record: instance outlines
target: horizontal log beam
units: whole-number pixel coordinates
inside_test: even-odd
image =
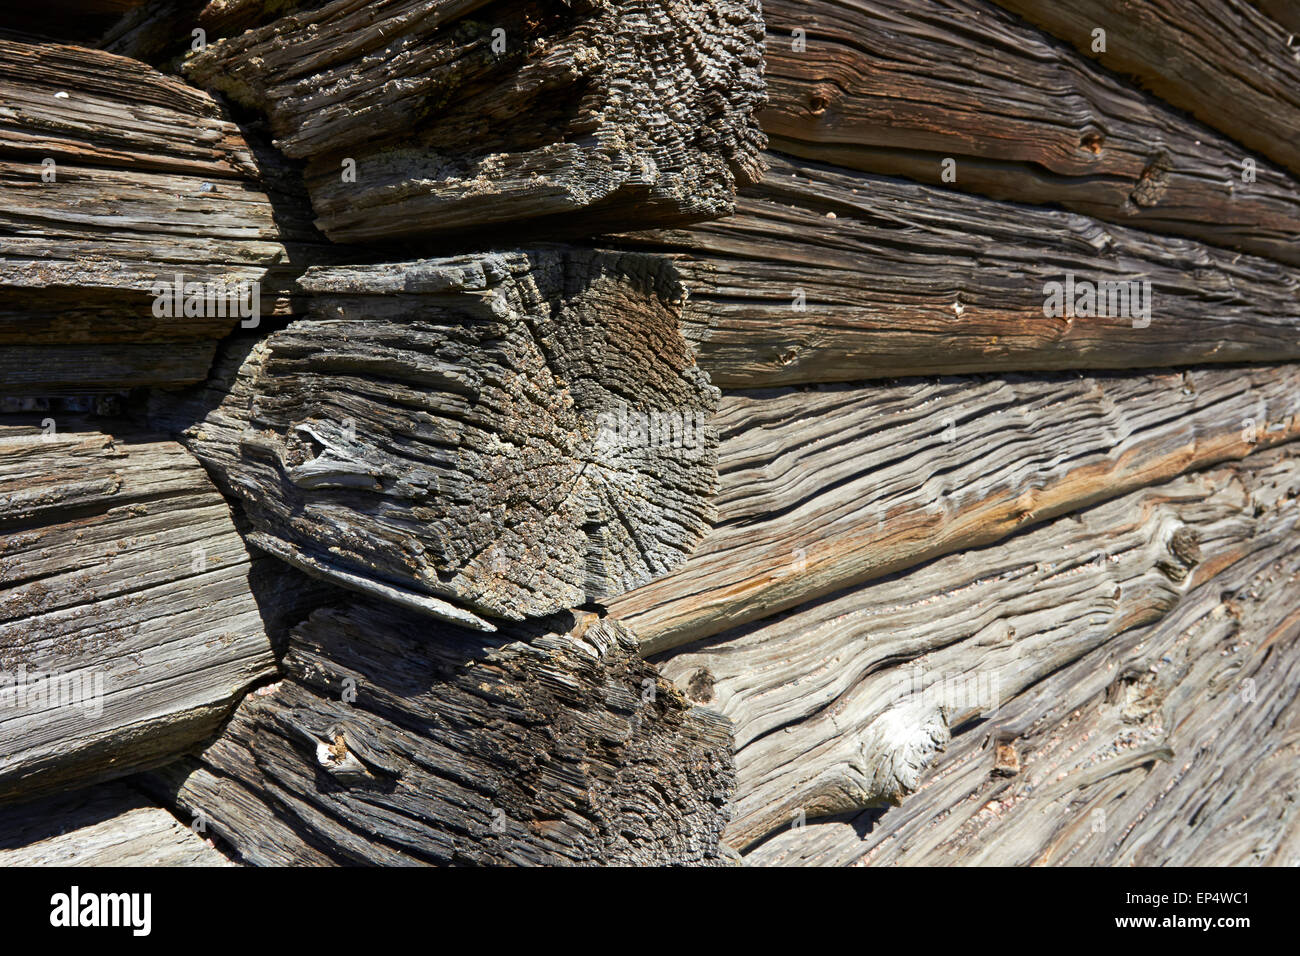
[[[770,0],[763,5],[767,26],[766,71],[770,103],[760,119],[775,149],[809,159],[914,179],[1007,200],[1055,205],[1099,219],[1300,264],[1300,186],[1287,170],[1179,112],[987,0]],[[1109,15],[1091,25],[1111,26]]]
[[[841,387],[729,395],[720,409],[718,522],[693,555],[676,571],[609,603],[609,611],[635,630],[649,654],[734,628],[841,589],[905,569],[949,553],[989,544],[1034,524],[1210,464],[1239,458],[1300,436],[1295,394],[1300,385],[1300,367],[1288,365],[1117,375],[942,379],[857,388]]]
[[[1080,368],[1109,369],[1242,361],[1278,361],[1300,357],[1297,312],[1300,307],[1300,273],[1289,267],[1189,241],[1113,226],[1070,213],[1005,203],[770,154],[767,180],[742,192],[735,217],[692,227],[619,237],[621,242],[671,254],[690,294],[690,314],[702,326],[699,361],[720,387],[742,388],[902,376]],[[1092,314],[1049,311],[1050,282],[1064,288],[1070,275],[1077,281],[1074,305],[1085,305],[1085,288],[1093,297]]]

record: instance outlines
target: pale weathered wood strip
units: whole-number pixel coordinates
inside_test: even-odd
[[[153,867],[230,866],[230,861],[166,810],[154,804],[141,793],[120,782],[113,782],[29,803],[0,808],[0,866]]]
[[[591,0],[561,5],[525,0],[388,0],[365,4],[337,0],[212,44],[186,61],[186,72],[194,81],[267,113],[277,144],[289,158],[306,160],[305,176],[321,231],[336,241],[393,241],[416,235],[444,234],[501,223],[537,222],[553,237],[557,230],[590,234],[633,222],[653,225],[715,217],[730,212],[736,186],[755,180],[761,172],[757,155],[764,142],[753,114],[763,101],[761,17],[757,0]],[[349,178],[341,168],[351,160],[356,173]]]
[[[188,816],[202,814],[213,832],[251,864],[718,864],[729,857],[719,842],[733,779],[729,722],[691,704],[637,655],[635,639],[616,623],[585,620],[564,634],[539,630],[487,637],[383,605],[359,602],[317,612],[294,632],[285,660],[286,680],[251,695],[197,764],[179,764],[154,775],[156,786]]]
[[[1287,30],[1244,0],[1159,0],[1142,4],[1128,0],[1080,0],[1066,4],[1048,0],[996,0],[1002,6],[1025,17],[1111,69],[1134,77],[1140,84],[1168,102],[1300,174],[1300,58]],[[1105,30],[1105,50],[1094,50],[1094,30]]]
[[[725,396],[719,414],[719,522],[680,569],[609,603],[610,613],[632,626],[649,654],[726,630],[821,596],[956,551],[986,545],[1029,525],[1217,462],[1234,459],[1299,436],[1300,366],[1264,366],[1130,374],[944,379],[865,387],[828,387]]]
[[[769,0],[763,5],[768,34],[766,61],[770,103],[760,119],[775,149],[804,157],[1022,202],[1050,204],[1132,227],[1191,238],[1300,265],[1300,184],[1284,169],[1186,116],[987,0]]]
[[[314,574],[466,626],[492,629],[485,617],[514,619],[542,615],[627,590],[677,566],[708,529],[716,480],[716,432],[708,425],[719,395],[694,363],[694,352],[680,330],[683,291],[666,262],[639,254],[547,249],[365,267],[311,270],[302,283],[313,294],[309,316],[251,346],[232,342],[232,356],[211,386],[184,402],[163,394],[155,400],[156,421],[188,428],[185,441],[247,510],[256,531],[251,543]],[[205,415],[214,390],[220,404]]]
[[[1239,548],[1241,559],[1199,585],[1161,622],[1122,635],[1013,698],[988,720],[963,727],[921,783],[921,789],[899,807],[780,832],[748,855],[756,865],[1068,865],[1181,866],[1297,865],[1300,790],[1294,770],[1300,747],[1300,612],[1300,557],[1293,528],[1287,537],[1272,536],[1264,548]]]
[[[1279,361],[1300,356],[1300,274],[1290,267],[1186,240],[1158,236],[1060,211],[1015,205],[768,153],[769,177],[740,194],[736,216],[686,229],[622,236],[621,240],[672,254],[691,296],[690,311],[701,326],[700,362],[717,385],[740,388],[924,374],[1075,368],[1124,368],[1240,361]],[[1092,283],[1093,313],[1045,315],[1050,283],[1065,284],[1069,275],[1076,279],[1076,304],[1082,306],[1085,286]]]
[[[1235,463],[1144,489],[983,548],[950,555],[912,570],[672,652],[660,669],[698,703],[716,708],[735,722],[737,791],[727,842],[741,849],[802,815],[807,819],[909,800],[956,727],[983,715],[1117,636],[1170,614],[1184,596],[1225,570],[1295,536],[1300,512],[1300,458],[1291,443]]]
[[[209,735],[249,685],[274,673],[275,663],[264,617],[275,617],[269,607],[259,607],[256,574],[226,505],[197,462],[180,445],[115,424],[112,438],[93,424],[65,418],[46,419],[57,430],[47,435],[39,416],[9,416],[0,426],[0,689],[6,705],[0,709],[0,799],[11,799],[73,784],[85,784],[163,762]]]

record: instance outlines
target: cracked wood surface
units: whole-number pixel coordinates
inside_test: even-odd
[[[736,186],[758,179],[763,139],[753,113],[763,103],[761,17],[755,0],[653,0],[586,0],[562,5],[523,0],[336,0],[210,45],[187,60],[185,70],[193,81],[267,114],[278,147],[290,158],[302,160],[319,228],[334,241],[393,242],[409,236],[456,232],[495,224],[537,222],[551,238],[559,232],[591,234],[630,222],[653,225],[715,217],[730,212]],[[349,181],[341,168],[354,160],[356,176]]]
[[[700,364],[722,388],[741,388],[927,374],[1074,368],[1123,368],[1243,361],[1277,361],[1300,357],[1300,272],[1272,261],[1113,225],[1067,212],[1015,205],[768,153],[766,180],[741,192],[735,216],[685,229],[622,235],[618,241],[671,254],[691,297],[688,311],[707,331],[700,334]],[[1045,282],[1064,283],[1068,273],[1091,283],[1148,281],[1150,313],[1139,316],[1106,306],[1110,316],[1045,317]]]
[[[679,328],[682,290],[661,260],[634,254],[551,249],[345,269],[312,269],[304,279],[312,315],[252,345],[237,343],[213,383],[187,400],[158,395],[155,422],[187,429],[185,441],[231,495],[243,503],[256,530],[250,542],[314,574],[450,621],[491,630],[487,617],[514,619],[545,614],[629,589],[675,568],[707,530],[715,481],[716,434],[708,422],[718,399]]]
[[[159,318],[154,312],[154,288],[180,274],[185,282],[263,283],[262,313],[288,310],[284,272],[289,256],[249,145],[208,95],[141,63],[98,51],[53,44],[27,44],[0,40],[0,391],[36,395],[200,381],[205,376],[216,342],[240,322],[239,316]]]
[[[726,841],[740,850],[789,825],[800,810],[807,819],[911,801],[954,729],[978,718],[1000,723],[999,706],[1117,637],[1171,615],[1187,594],[1296,536],[1300,488],[1300,446],[1288,444],[1238,462],[1144,489],[1021,533],[989,547],[953,554],[910,571],[797,608],[785,614],[670,652],[659,669],[697,703],[715,708],[735,722],[737,791]]]
[[[1074,0],[1068,4],[1052,0],[997,0],[998,4],[1045,29],[1111,70],[1131,76],[1140,86],[1300,175],[1300,65],[1296,40],[1285,28],[1244,0],[1161,0],[1140,3],[1129,0]],[[1093,31],[1099,27],[1107,31],[1105,52],[1093,53]]]
[[[769,0],[763,4],[768,34],[766,72],[770,104],[759,118],[775,149],[802,157],[941,184],[944,158],[956,160],[954,188],[1012,201],[1060,205],[1075,212],[1150,231],[1183,236],[1300,265],[1300,186],[1288,171],[1160,101],[987,0]],[[794,51],[790,32],[797,27],[806,31],[806,49]],[[1243,159],[1255,164],[1251,182],[1243,180]],[[1089,26],[1112,27],[1104,17]]]
[[[720,435],[718,521],[690,558],[676,572],[609,602],[609,611],[637,632],[646,653],[654,653],[736,627],[844,588],[950,553],[992,543],[1021,528],[1214,463],[1235,459],[1300,435],[1300,366],[1285,365],[1108,375],[1075,374],[922,380],[862,387],[824,386],[810,390],[785,389],[725,395],[717,420]]]
[[[258,580],[226,505],[196,460],[177,444],[115,422],[109,435],[101,423],[60,418],[51,436],[30,416],[6,416],[0,424],[0,687],[7,706],[0,708],[0,800],[85,784],[162,763],[210,735],[248,686],[274,672],[275,662],[255,589],[276,587]]]
[[[1258,537],[1228,544],[1221,570],[1207,565],[1194,571],[1195,586],[1161,621],[1127,632],[1016,694],[988,719],[961,728],[903,805],[781,831],[752,850],[745,859],[755,865],[874,865],[1293,866],[1300,862],[1300,791],[1294,769],[1300,750],[1300,619],[1294,598],[1300,591],[1300,558],[1295,535],[1296,485],[1289,483],[1289,499],[1264,502],[1261,516],[1279,516],[1285,527],[1279,536],[1262,520]]]
[[[284,662],[285,680],[251,694],[222,733],[196,760],[177,763],[154,774],[152,787],[186,817],[202,812],[213,833],[249,864],[438,864],[591,865],[719,864],[731,858],[719,842],[733,779],[729,722],[690,703],[636,654],[636,639],[617,623],[562,616],[530,631],[485,635],[429,621],[394,607],[362,601],[316,612],[293,632]]]
[[[0,809],[0,867],[32,866],[123,867],[230,866],[228,859],[143,794],[120,782],[112,782],[70,793]]]

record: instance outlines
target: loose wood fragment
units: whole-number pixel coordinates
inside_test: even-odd
[[[1017,694],[988,719],[962,727],[913,795],[900,806],[780,832],[746,856],[755,865],[965,865],[1206,866],[1297,865],[1300,797],[1294,764],[1300,749],[1300,619],[1294,598],[1300,591],[1300,554],[1295,545],[1295,485],[1289,485],[1289,502],[1263,506],[1259,538],[1233,543],[1220,564],[1196,569],[1197,584],[1164,620],[1126,633]],[[993,773],[995,740],[1015,742],[1023,768],[1013,779]],[[1271,535],[1267,519],[1279,504],[1289,509],[1287,535]]]
[[[990,547],[946,556],[910,572],[849,590],[753,625],[670,652],[660,669],[694,700],[717,709],[735,722],[737,793],[727,841],[740,849],[790,824],[796,813],[807,819],[910,800],[954,729],[977,717],[997,719],[998,706],[1118,636],[1169,615],[1189,591],[1295,536],[1300,513],[1300,456],[1290,443],[1239,462],[1153,486],[1011,537]],[[1000,738],[989,745],[993,773],[1014,777],[1021,772],[1020,744]]]
[[[763,139],[752,116],[763,100],[760,14],[756,0],[654,0],[588,0],[560,5],[521,0],[389,0],[376,4],[330,2],[211,45],[188,60],[185,71],[194,81],[266,113],[281,151],[306,163],[305,176],[321,230],[334,241],[386,241],[512,222],[536,223],[547,231],[592,234],[637,223],[650,225],[712,218],[730,213],[736,186],[757,180]]]
[[[23,44],[0,39],[0,336],[0,391],[37,395],[94,387],[115,388],[201,381],[217,340],[239,324],[255,325],[254,305],[258,315],[288,310],[287,287],[294,269],[247,142],[209,96],[137,62],[98,51],[52,44]],[[159,288],[176,286],[179,275],[183,308],[166,312],[177,298],[159,295]],[[208,302],[208,285],[240,295],[237,303],[229,297]],[[92,357],[82,381],[77,381],[78,362]]]
[[[1057,205],[1100,219],[1300,264],[1300,184],[1285,170],[1137,88],[987,0],[771,0],[763,5],[768,30],[767,69],[770,103],[760,119],[776,150],[878,173],[896,174],[1000,199]]]
[[[1069,43],[1115,72],[1128,74],[1158,96],[1300,175],[1300,59],[1286,29],[1244,0],[1166,0],[1160,3],[1135,3],[1128,0],[1087,0],[1066,4],[1045,0],[996,0],[1000,4]],[[1104,49],[1098,45],[1095,30],[1105,30]]]
[[[314,574],[462,625],[492,629],[483,616],[519,620],[627,590],[679,565],[708,528],[715,477],[716,434],[708,423],[718,399],[679,328],[682,291],[670,269],[653,257],[572,250],[544,250],[308,272],[302,283],[312,294],[311,316],[251,346],[238,347],[211,388],[181,402],[159,395],[155,421],[179,426],[203,418],[186,432],[189,446],[245,506],[256,531],[251,543]]]
[[[198,762],[168,767],[153,779],[185,815],[202,813],[215,833],[252,864],[717,864],[727,859],[719,842],[733,779],[729,725],[717,715],[691,705],[636,654],[635,639],[616,623],[589,621],[558,634],[535,629],[490,637],[439,624],[393,607],[363,601],[317,612],[294,632],[284,663],[287,679],[251,695]]]
[[[62,795],[0,809],[0,866],[114,866],[123,867],[228,866],[232,864],[205,840],[139,792],[122,783],[113,782]]]
[[[741,193],[736,216],[713,223],[624,237],[620,240],[671,254],[691,295],[689,311],[707,330],[699,344],[700,362],[716,384],[733,389],[925,374],[1072,368],[1124,368],[1234,361],[1277,361],[1299,357],[1300,272],[1274,262],[1107,224],[1061,211],[1025,207],[768,154],[769,177]],[[1069,281],[1076,306],[1092,295],[1091,313],[1047,315],[1052,282],[1064,289]]]
[[[76,784],[83,785],[162,763],[211,734],[248,686],[274,672],[274,658],[264,619],[275,615],[258,601],[262,587],[225,503],[195,460],[179,445],[116,423],[111,437],[89,422],[10,415],[0,425],[0,700],[0,801]]]
[[[609,603],[610,613],[630,624],[649,654],[735,627],[813,599],[950,553],[991,543],[1033,524],[1217,462],[1235,459],[1300,436],[1300,366],[1285,365],[1114,375],[1054,375],[943,379],[858,388],[833,387],[727,395],[719,412],[719,521],[689,560],[669,575]]]

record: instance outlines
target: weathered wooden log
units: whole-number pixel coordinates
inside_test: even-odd
[[[924,380],[861,388],[831,387],[726,396],[719,411],[719,517],[711,534],[678,570],[609,603],[610,613],[630,624],[649,654],[736,627],[824,595],[958,551],[992,543],[1021,528],[1217,462],[1235,459],[1300,436],[1299,365],[1105,375],[1054,375]]]
[[[979,715],[997,722],[999,705],[1127,631],[1152,623],[1172,612],[1186,593],[1295,537],[1300,516],[1300,446],[1288,444],[1235,463],[1145,489],[1017,535],[984,549],[953,554],[913,570],[676,651],[659,665],[694,701],[721,710],[735,724],[737,788],[727,842],[739,849],[799,820],[909,800],[953,731]]]
[[[619,241],[671,253],[690,295],[690,313],[708,328],[699,345],[700,363],[718,386],[740,388],[927,374],[1078,368],[1125,368],[1240,361],[1279,361],[1300,356],[1296,317],[1300,307],[1300,273],[1268,260],[1235,254],[1187,240],[1161,237],[1063,212],[1015,205],[768,154],[769,177],[740,194],[736,216],[682,230],[664,230],[621,237]],[[1052,282],[1073,302],[1088,309],[1050,311]]]
[[[1280,25],[1244,0],[1162,0],[1158,3],[1135,3],[1128,0],[1085,0],[1064,4],[1048,0],[996,0],[1000,5],[1026,18],[1113,70],[1133,76],[1144,88],[1300,175],[1300,58],[1296,57],[1295,41]]]
[[[900,806],[780,832],[754,849],[746,859],[755,865],[978,865],[1231,866],[1300,864],[1300,787],[1295,772],[1295,753],[1300,741],[1300,622],[1295,599],[1300,587],[1300,557],[1291,516],[1290,538],[1268,535],[1268,544],[1240,542],[1224,562],[1227,570],[1194,572],[1201,582],[1165,619],[1114,639],[1019,694],[987,719],[961,727],[914,794]]]
[[[141,793],[120,782],[109,783],[28,803],[0,808],[0,866],[115,866],[122,867],[229,866],[231,862],[207,842]]]
[[[237,325],[253,326],[263,314],[288,311],[287,291],[294,273],[284,235],[260,184],[253,154],[241,134],[210,97],[143,64],[97,51],[58,45],[32,45],[0,40],[0,283],[0,391],[33,395],[201,381],[218,340]]]
[[[1292,33],[1287,40],[1288,45],[1294,49],[1297,45],[1294,36],[1300,35],[1300,7],[1291,0],[1251,0],[1252,4],[1267,16]]]
[[[1284,170],[1129,84],[986,0],[770,0],[763,5],[768,33],[766,60],[770,105],[760,118],[775,150],[879,173],[896,174],[1010,200],[1057,205],[1101,219],[1300,264],[1300,184]]]
[[[153,775],[159,789],[187,815],[198,817],[245,862],[256,864],[693,864],[725,862],[729,857],[719,842],[734,775],[728,721],[690,703],[636,654],[636,640],[617,623],[569,619],[561,634],[535,630],[488,636],[440,624],[394,607],[364,602],[318,611],[294,631],[284,662],[286,680],[253,693],[198,761],[173,765]]]
[[[274,673],[275,663],[258,591],[279,586],[258,577],[225,503],[199,465],[180,445],[115,424],[112,438],[90,422],[26,416],[27,422],[3,421],[0,430],[0,703],[0,801],[76,784],[86,784],[164,762],[209,736],[250,685]]]
[[[163,395],[155,403],[155,423],[189,427],[186,440],[231,495],[242,501],[256,530],[249,541],[307,571],[468,627],[493,628],[481,615],[519,620],[622,592],[678,565],[708,528],[715,480],[716,434],[708,423],[718,399],[679,328],[682,290],[665,262],[643,255],[552,249],[346,269],[312,269],[302,283],[312,294],[310,317],[233,354],[211,387],[183,402]]]
[[[753,115],[762,102],[762,27],[757,0],[588,0],[560,5],[524,0],[385,0],[379,3],[334,2],[306,10],[209,46],[186,61],[191,79],[267,114],[278,146],[289,157],[306,161],[305,177],[321,231],[336,241],[393,242],[410,236],[453,233],[504,223],[533,223],[549,237],[712,218],[731,212],[735,188],[758,178],[763,139]]]

